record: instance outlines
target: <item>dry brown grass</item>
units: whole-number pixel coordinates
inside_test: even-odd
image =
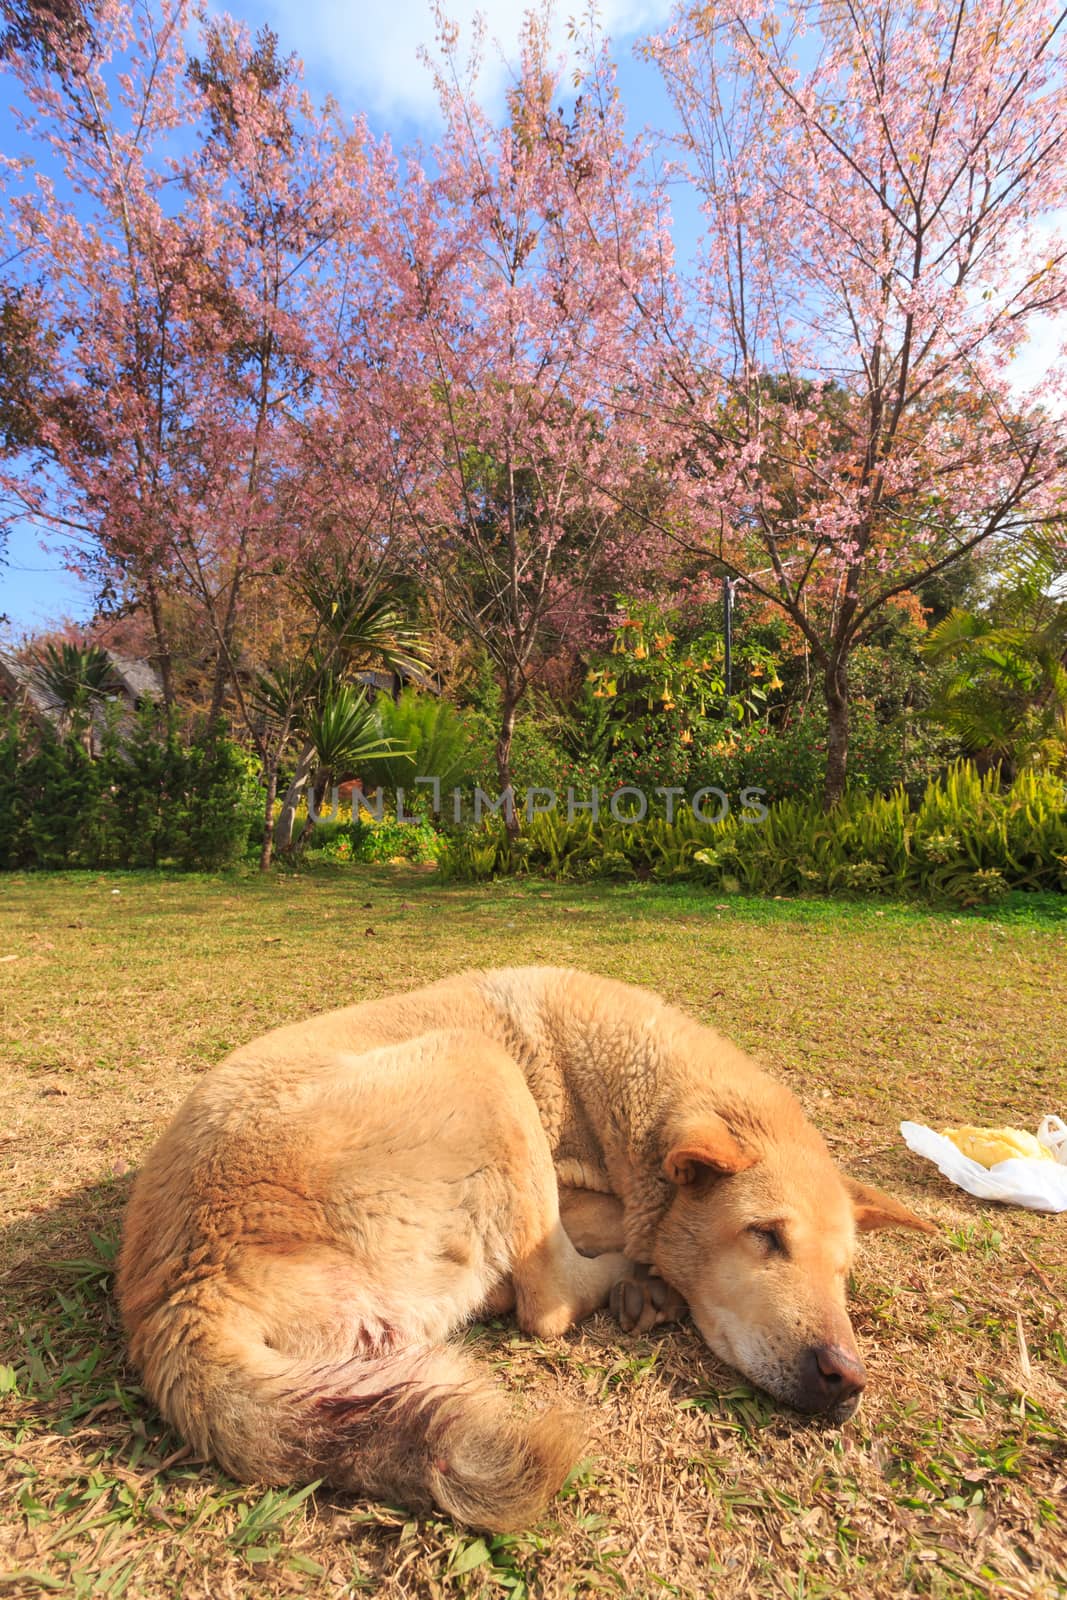
[[[0,1243],[3,1308],[0,1582],[15,1594],[198,1597],[375,1594],[387,1597],[741,1596],[1050,1596],[1067,1593],[1067,1221],[982,1205],[951,1189],[901,1147],[897,1121],[1032,1121],[1067,1101],[1067,924],[1054,906],[1016,916],[947,915],[888,907],[713,902],[689,889],[522,886],[451,888],[414,876],[355,871],[228,881],[123,876],[7,879],[1,886],[0,987],[6,1113],[0,1141],[7,1220]],[[540,1346],[504,1323],[469,1333],[503,1381],[536,1397],[582,1399],[597,1413],[598,1449],[541,1528],[522,1538],[482,1540],[441,1522],[319,1494],[262,1494],[188,1458],[143,1401],[124,1359],[107,1281],[130,1171],[197,1074],[232,1045],[285,1018],[418,983],[467,965],[543,960],[572,963],[652,986],[729,1032],[794,1086],[848,1168],[896,1190],[944,1227],[940,1240],[878,1235],[862,1249],[853,1292],[855,1319],[873,1379],[860,1414],[842,1430],[823,1430],[779,1411],[713,1360],[688,1328],[628,1340],[602,1315],[556,1346]]]

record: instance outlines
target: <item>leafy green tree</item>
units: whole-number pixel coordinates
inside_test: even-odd
[[[930,633],[922,651],[929,660],[948,666],[951,674],[929,708],[928,715],[958,736],[968,751],[1011,770],[1030,765],[1067,766],[1067,565],[1062,554],[1048,541],[1036,537],[1013,556],[1001,583],[987,605],[979,609],[954,608]]]

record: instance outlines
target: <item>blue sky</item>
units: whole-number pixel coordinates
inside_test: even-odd
[[[434,22],[430,0],[389,0],[384,6],[352,5],[350,0],[258,0],[254,5],[234,0],[225,8],[256,30],[266,22],[278,32],[281,48],[304,59],[306,85],[316,100],[332,94],[345,114],[366,113],[376,133],[388,132],[397,145],[435,137],[438,121],[431,77],[419,59],[419,46],[434,44]],[[25,524],[10,532],[6,566],[0,566],[0,614],[8,614],[16,634],[40,629],[67,616],[79,621],[92,613],[92,592],[64,569],[58,545],[43,550],[38,532]],[[669,0],[600,0],[597,10],[601,26],[613,41],[621,90],[632,130],[669,125],[670,107],[655,67],[634,58],[634,42],[667,22]],[[449,0],[448,13],[468,40],[476,11],[486,19],[486,40],[480,93],[487,106],[499,108],[528,0]],[[0,94],[0,142],[9,150],[14,128],[7,107],[14,93]],[[576,10],[562,0],[557,25],[561,50],[565,47],[566,18]],[[695,236],[695,219],[691,205],[682,225],[689,245]]]

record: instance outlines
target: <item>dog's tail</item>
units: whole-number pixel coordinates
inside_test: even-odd
[[[339,1489],[393,1501],[418,1511],[438,1507],[464,1524],[495,1532],[520,1531],[536,1521],[582,1452],[589,1435],[579,1416],[558,1407],[526,1418],[463,1351],[451,1345],[427,1345],[345,1359],[294,1359],[264,1343],[250,1314],[235,1306],[207,1326],[178,1328],[173,1303],[140,1327],[133,1346],[149,1394],[163,1414],[201,1454],[212,1456],[231,1475],[246,1482],[287,1483],[318,1478]]]

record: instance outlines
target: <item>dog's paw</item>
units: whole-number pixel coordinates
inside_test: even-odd
[[[681,1320],[688,1308],[685,1299],[670,1285],[647,1266],[633,1265],[627,1275],[619,1280],[612,1289],[609,1302],[611,1312],[625,1332],[645,1332],[664,1323]]]

